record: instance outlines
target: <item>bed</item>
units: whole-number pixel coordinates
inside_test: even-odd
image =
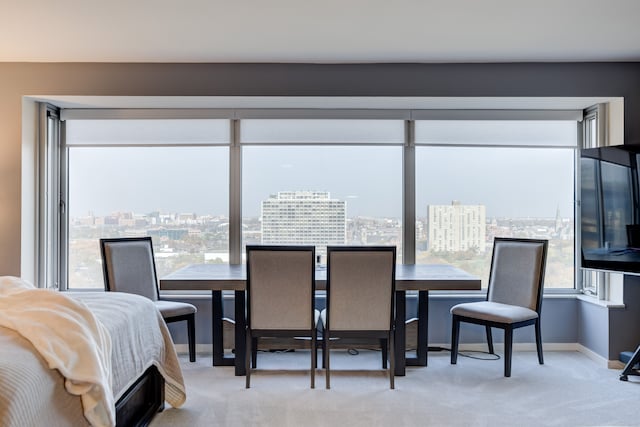
[[[95,320],[94,330],[104,333],[105,348],[109,347],[109,356],[98,351],[94,358],[105,360],[102,376],[109,379],[100,383],[100,369],[96,375],[78,376],[82,381],[62,375],[68,371],[67,365],[85,365],[74,360],[91,352],[82,346],[83,339],[63,328],[63,334],[68,341],[52,359],[50,346],[54,348],[60,337],[54,333],[38,331],[38,337],[46,335],[42,340],[29,335],[41,326],[26,327],[23,320],[12,325],[7,313],[17,311],[15,302],[2,297],[2,289],[6,278],[0,278],[0,369],[0,426],[5,427],[40,425],[58,426],[116,425],[123,426],[148,424],[155,413],[163,409],[165,401],[178,408],[186,398],[182,374],[175,350],[165,322],[151,301],[140,296],[122,293],[93,292],[61,293],[43,290],[36,290],[56,297],[73,307],[87,308]],[[64,309],[56,309],[54,315],[63,317],[58,323],[64,323],[69,316]],[[87,389],[84,379],[98,377]],[[91,329],[91,317],[79,329]],[[101,411],[112,411],[111,416],[100,417]],[[101,390],[106,390],[103,397],[99,398]],[[76,389],[85,390],[76,394]],[[32,304],[25,300],[25,305]]]

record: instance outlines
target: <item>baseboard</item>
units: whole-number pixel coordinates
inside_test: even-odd
[[[580,351],[577,343],[543,343],[543,351]],[[487,351],[488,349],[486,342],[484,343],[468,343],[459,345],[459,351]],[[537,351],[535,343],[513,343],[513,351]],[[494,343],[494,350],[504,352],[504,343]],[[435,344],[429,346],[442,347],[448,349],[450,348],[450,344]]]
[[[544,343],[543,346],[544,351],[575,351],[580,352],[594,361],[601,366],[611,369],[619,370],[624,368],[625,364],[618,360],[609,360],[586,347],[578,343]],[[487,351],[487,343],[466,343],[459,346],[459,351]],[[513,351],[532,352],[536,351],[536,347],[535,343],[513,343]],[[212,348],[211,344],[196,344],[196,354],[204,356],[211,356],[212,352]],[[188,344],[175,344],[176,352],[180,354],[188,354]],[[450,349],[450,343],[444,344],[430,344],[430,347],[438,347],[446,349]],[[494,343],[494,349],[500,352],[504,351],[504,343]]]
[[[604,360],[604,358],[592,352],[586,348],[576,343],[544,343],[544,351],[579,351],[586,354],[588,352]],[[487,343],[468,343],[460,345],[459,349],[463,351],[487,351]],[[536,351],[535,343],[513,343],[513,351]],[[212,354],[212,344],[196,344],[196,354],[208,355]],[[188,344],[175,344],[176,351],[181,354],[188,354]],[[444,344],[430,344],[430,347],[439,347],[449,349],[451,344],[448,343]],[[501,343],[495,343],[494,348],[500,351],[504,351],[504,345]]]
[[[196,355],[211,356],[213,352],[211,344],[196,344]],[[188,354],[188,344],[174,344],[175,349],[178,354]]]

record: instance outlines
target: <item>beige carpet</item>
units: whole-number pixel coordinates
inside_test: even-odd
[[[252,387],[245,390],[245,378],[234,376],[233,367],[211,367],[211,357],[202,356],[193,364],[185,357],[180,357],[187,388],[187,400],[183,408],[175,409],[169,406],[152,421],[152,427],[172,426],[518,426],[640,426],[640,377],[630,378],[629,382],[618,381],[619,371],[603,368],[579,352],[545,352],[545,365],[538,365],[535,352],[515,352],[511,378],[503,378],[503,360],[477,360],[461,357],[455,366],[449,364],[449,352],[429,353],[429,367],[409,367],[405,377],[396,377],[396,389],[391,391],[385,372],[381,370],[380,353],[366,350],[355,356],[341,352],[332,357],[331,390],[324,389],[324,370],[317,369],[316,389],[309,389],[309,374],[304,369],[309,362],[309,352],[297,351],[293,353],[259,353],[258,368],[252,376]],[[284,370],[292,365],[297,370]]]

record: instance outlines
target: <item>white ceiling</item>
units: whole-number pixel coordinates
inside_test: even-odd
[[[508,62],[531,61],[640,61],[640,0],[317,0],[58,0],[54,2],[41,0],[0,0],[0,62],[313,62],[317,63],[372,62]]]

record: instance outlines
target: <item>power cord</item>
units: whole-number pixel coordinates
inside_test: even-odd
[[[460,356],[478,360],[497,360],[501,359],[500,355],[486,351],[472,351],[460,352],[459,350],[458,355]],[[437,346],[428,346],[428,352],[451,351],[451,349],[443,347]],[[348,354],[355,356],[359,354],[358,350],[354,348],[347,349]],[[473,354],[482,354],[487,355],[492,357],[478,357]]]
[[[469,351],[463,352],[459,351],[458,354],[460,356],[478,360],[498,360],[501,358],[500,355],[493,353],[493,354],[486,351]],[[428,347],[428,351],[432,352],[433,351],[437,352],[438,351],[447,351],[451,352],[451,349],[443,347]],[[478,357],[473,354],[482,354],[492,356],[490,357]]]

